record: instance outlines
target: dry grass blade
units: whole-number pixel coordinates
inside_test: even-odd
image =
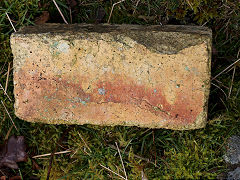
[[[51,156],[52,153],[48,153],[46,154],[38,155],[31,157],[35,159],[38,158],[49,156]],[[66,151],[55,152],[54,155],[63,154],[70,153],[73,151],[69,150],[64,150]]]
[[[9,129],[5,137],[5,139],[6,141],[9,137],[11,131],[13,127],[13,124]]]
[[[150,161],[150,159],[139,156],[134,154],[133,157],[134,155],[134,157],[147,162],[148,163],[149,163],[155,166],[156,167],[160,167],[154,163],[155,162]],[[109,147],[115,150],[117,150],[117,148],[113,145],[108,145]],[[121,152],[127,155],[129,155],[129,152]]]
[[[5,177],[7,177],[7,175],[6,174],[4,174],[4,172],[0,169],[0,171],[2,173],[2,175],[4,175],[1,177],[2,178],[1,180],[5,180],[6,178]],[[4,176],[4,177],[3,176]],[[3,178],[2,177],[3,177]],[[4,178],[5,178],[5,179]]]
[[[229,87],[225,86],[224,83],[216,79],[214,80],[223,87],[227,89],[228,91],[229,89]]]
[[[7,13],[8,12],[5,13],[11,25],[14,30],[15,33],[16,31],[16,30],[13,24],[12,23],[11,19],[10,18]]]
[[[74,152],[70,157],[70,158],[74,158],[72,157],[78,152],[79,148],[78,149],[74,151]]]
[[[117,173],[106,167],[101,164],[99,164],[100,166],[109,171],[123,179],[126,180],[125,178]]]
[[[0,76],[2,74],[4,69],[7,62],[4,62],[4,63],[1,68],[0,72]]]
[[[8,98],[11,102],[12,101],[10,97],[8,95],[5,90],[1,84],[0,82],[0,87],[4,92],[4,93]]]
[[[6,72],[2,75],[5,76],[7,75],[7,72]],[[13,70],[13,66],[12,68],[11,66],[10,71]]]
[[[230,98],[232,90],[234,78],[236,69],[236,66],[234,66],[233,73],[231,81],[231,84],[229,90],[228,98]]]
[[[145,174],[143,170],[141,172],[141,176],[142,180],[148,180],[148,179]]]
[[[136,10],[138,5],[141,0],[137,0],[134,11],[133,12],[133,16],[136,12]]]
[[[208,19],[206,22],[201,25],[201,26],[205,26],[209,21]]]
[[[10,115],[10,114],[7,109],[5,105],[1,99],[1,102],[4,108],[7,113],[13,124],[13,125],[17,131],[18,131],[18,130],[11,116]]]
[[[225,90],[223,90],[217,85],[213,83],[210,83],[222,91],[226,98],[227,100],[228,98],[228,97],[224,91]]]
[[[5,88],[5,92],[7,92],[8,83],[9,79],[10,67],[11,63],[9,62],[8,64],[8,68],[6,81]]]
[[[54,3],[60,14],[66,24],[68,24],[68,23],[62,13],[55,0],[53,0]]]
[[[240,61],[240,59],[237,60],[226,68],[222,71],[216,75],[216,76],[211,79],[212,80],[216,79],[217,77],[226,71]]]
[[[92,152],[88,145],[87,144],[84,139],[78,131],[78,134],[83,142],[84,142],[85,145],[90,152]]]
[[[190,0],[186,0],[187,4],[188,3],[192,10],[194,10],[193,7],[189,1]]]
[[[117,142],[115,142],[117,148],[120,158],[123,168],[125,176],[125,179],[127,180],[128,178],[127,179],[127,174],[125,168],[122,158],[121,153],[118,146]]]
[[[120,0],[120,1],[113,4],[112,7],[109,17],[107,23],[109,23],[111,18],[114,7],[116,5],[123,2],[124,1],[126,0]]]
[[[7,62],[5,61],[1,68],[0,72],[0,76],[2,74],[4,69]]]

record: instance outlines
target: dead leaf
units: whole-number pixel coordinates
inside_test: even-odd
[[[4,167],[2,166],[8,167],[14,169],[18,169],[18,168],[17,162],[27,161],[27,158],[26,147],[23,136],[11,136],[8,140],[2,147],[0,150],[0,167]]]
[[[43,11],[42,14],[43,15],[41,15],[35,19],[34,23],[38,25],[46,23],[49,19],[50,16],[48,11]]]

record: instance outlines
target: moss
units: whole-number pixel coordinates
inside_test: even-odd
[[[219,173],[226,171],[226,165],[223,160],[224,151],[226,139],[232,135],[240,133],[239,125],[240,109],[240,83],[239,69],[237,65],[231,93],[228,97],[230,88],[233,70],[223,74],[216,79],[222,83],[212,82],[222,88],[227,97],[215,85],[211,86],[209,106],[209,120],[207,126],[203,129],[187,131],[176,131],[160,129],[156,130],[133,127],[103,127],[86,125],[82,126],[48,125],[39,123],[31,124],[18,119],[14,114],[13,102],[9,101],[0,88],[0,98],[6,106],[19,131],[12,129],[9,134],[24,135],[27,143],[29,156],[50,153],[54,151],[62,151],[70,148],[74,153],[54,156],[51,172],[51,178],[68,179],[102,179],[117,178],[117,176],[101,167],[101,164],[124,176],[122,165],[117,150],[111,147],[117,142],[121,151],[124,164],[129,179],[140,179],[142,171],[150,179],[186,179],[216,178]],[[225,1],[196,0],[180,1],[175,0],[167,1],[149,1],[141,0],[137,6],[131,1],[126,1],[115,6],[111,20],[112,23],[153,24],[167,23],[174,24],[204,24],[213,29],[213,43],[218,52],[213,56],[212,75],[216,75],[232,63],[231,59],[236,60],[240,44],[239,31],[239,2],[231,0]],[[5,88],[8,68],[8,62],[12,63],[12,56],[9,44],[9,36],[13,30],[6,17],[5,12],[9,14],[17,29],[24,25],[32,24],[35,17],[41,14],[42,9],[50,11],[51,17],[50,22],[60,22],[61,18],[52,2],[44,7],[38,7],[38,0],[17,1],[13,0],[9,1],[3,0],[0,4],[0,27],[1,31],[0,40],[0,82]],[[110,1],[86,1],[80,5],[79,1],[72,14],[74,23],[89,22],[95,22],[93,17],[98,7],[103,7],[107,13],[104,19],[106,23],[111,7]],[[33,174],[45,178],[47,174],[49,163],[49,156],[44,159],[36,159],[36,163],[40,166],[40,170],[33,170],[31,161],[20,163],[20,170],[25,180]],[[11,126],[12,122],[4,108],[0,103],[0,134],[2,143]],[[13,100],[13,90],[12,71],[10,71],[7,93]],[[69,17],[66,1],[57,1],[65,17]],[[137,17],[141,15],[148,17],[155,17],[151,22]],[[40,2],[47,4],[45,0]]]

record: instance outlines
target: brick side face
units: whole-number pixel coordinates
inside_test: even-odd
[[[204,127],[206,123],[207,113],[207,105],[209,93],[211,41],[211,30],[195,27],[171,26],[162,28],[157,26],[148,27],[125,25],[114,26],[108,25],[62,25],[51,24],[41,27],[27,27],[11,36],[11,45],[14,57],[14,78],[15,112],[19,118],[32,122],[40,121],[46,123],[50,123],[113,125],[123,125],[156,128],[185,129],[192,129]]]

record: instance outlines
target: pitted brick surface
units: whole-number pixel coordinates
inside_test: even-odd
[[[211,31],[205,27],[183,26],[163,26],[113,25],[69,25],[47,24],[43,26],[26,27],[11,36],[11,45],[14,57],[14,77],[15,113],[19,118],[33,122],[42,121],[40,122],[59,124],[63,123],[72,124],[125,125],[155,128],[186,129],[202,128],[206,125],[207,111],[207,105],[209,93],[211,46]]]

